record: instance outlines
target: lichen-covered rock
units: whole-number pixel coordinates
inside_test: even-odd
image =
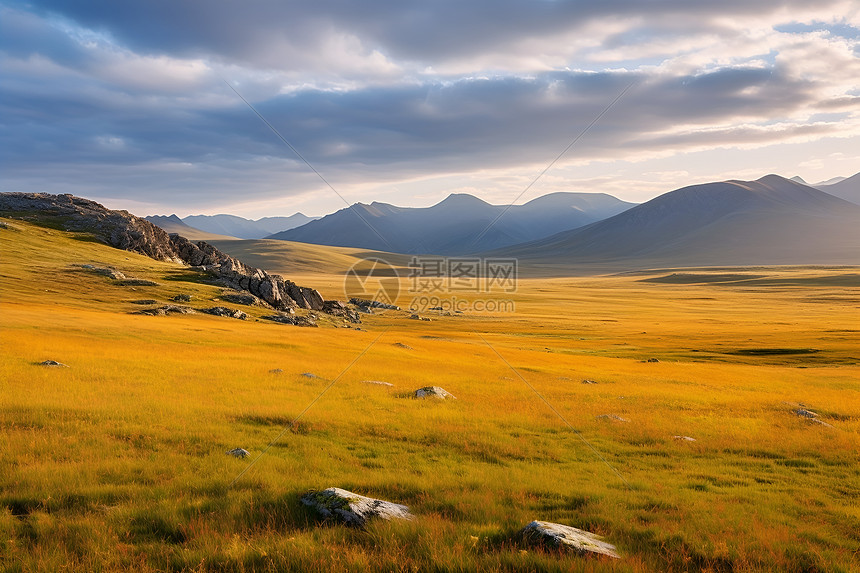
[[[420,398],[455,399],[457,398],[441,387],[435,386],[427,386],[419,389],[415,391],[414,396],[416,398]]]
[[[339,519],[347,524],[362,527],[366,524],[369,519],[377,517],[383,519],[402,519],[409,520],[414,518],[407,506],[364,496],[339,488],[333,487],[320,491],[311,491],[300,498],[304,504],[313,508],[324,517]]]
[[[529,542],[570,550],[583,555],[590,554],[603,555],[614,558],[621,558],[614,546],[604,541],[602,537],[592,533],[572,527],[555,523],[540,521],[532,521],[521,531],[521,535]]]

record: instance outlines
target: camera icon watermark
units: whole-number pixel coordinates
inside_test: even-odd
[[[517,292],[518,286],[518,260],[513,258],[420,256],[413,256],[405,267],[398,267],[378,257],[370,257],[356,262],[346,273],[344,279],[344,294],[355,304],[380,308],[395,308],[400,297],[407,295],[409,300],[402,305],[414,312],[438,312],[442,314],[461,314],[469,312],[515,312],[515,302],[507,296]]]

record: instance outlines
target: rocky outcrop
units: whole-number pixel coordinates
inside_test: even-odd
[[[615,547],[604,541],[600,536],[577,528],[555,523],[540,521],[531,521],[521,532],[522,537],[528,542],[541,545],[545,545],[570,550],[583,555],[589,554],[602,555],[614,558],[621,558]]]
[[[348,321],[357,324],[361,323],[361,319],[359,314],[356,310],[349,308],[344,302],[333,300],[335,301],[324,301],[321,311],[336,317],[342,317]]]
[[[177,234],[170,234],[148,221],[124,211],[110,210],[96,202],[66,194],[56,195],[41,193],[0,193],[0,215],[58,227],[68,231],[90,233],[110,246],[145,255],[158,260],[182,263],[205,270],[218,278],[225,286],[250,293],[278,310],[296,306],[317,311],[323,310],[324,301],[322,295],[314,289],[298,286],[282,277],[247,265],[203,241],[193,242]]]
[[[194,314],[195,310],[191,308],[177,305],[165,305],[160,307],[138,311],[133,314],[137,314],[155,316],[164,316],[174,314]]]
[[[337,519],[351,525],[362,527],[366,524],[368,520],[375,517],[388,520],[393,519],[402,519],[409,520],[414,518],[407,506],[364,496],[339,488],[333,487],[322,491],[311,491],[304,495],[301,499],[304,504],[313,508],[324,517]]]

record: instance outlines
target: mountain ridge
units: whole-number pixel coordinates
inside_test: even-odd
[[[302,226],[272,235],[266,238],[336,246],[342,246],[411,254],[459,255],[504,246],[509,246],[594,222],[627,209],[635,205],[605,194],[575,193],[554,193],[537,198],[523,205],[501,206],[488,203],[470,194],[454,193],[431,207],[400,207],[383,202],[357,203]]]

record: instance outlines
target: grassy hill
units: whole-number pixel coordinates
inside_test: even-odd
[[[389,311],[365,317],[361,332],[330,319],[314,330],[254,320],[265,311],[247,306],[248,322],[199,314],[161,317],[135,315],[139,298],[166,302],[177,294],[191,294],[194,308],[219,304],[221,290],[182,267],[110,248],[78,235],[5,219],[0,230],[0,465],[0,569],[14,571],[96,570],[179,571],[699,571],[847,571],[859,568],[860,532],[860,335],[854,318],[860,301],[855,268],[678,269],[607,277],[524,280],[509,297],[516,312],[467,312],[415,322],[406,312]],[[403,523],[375,522],[362,531],[322,521],[298,502],[301,493],[333,486],[409,505],[417,520]],[[613,563],[526,546],[515,533],[533,519],[561,522],[605,535],[624,557]],[[75,265],[110,267],[160,286],[125,285]],[[412,389],[439,384],[458,397],[454,402],[408,399]],[[816,411],[829,427],[793,414],[799,402]],[[250,450],[254,464],[224,455],[234,446]],[[316,273],[322,284],[337,285],[339,275]],[[457,293],[473,307],[486,295]],[[39,366],[47,358],[65,363],[68,369]],[[391,382],[393,387],[365,384],[366,379]],[[408,307],[411,295],[403,288],[400,304]],[[630,421],[599,419],[611,413]],[[286,428],[311,404],[291,430]]]

